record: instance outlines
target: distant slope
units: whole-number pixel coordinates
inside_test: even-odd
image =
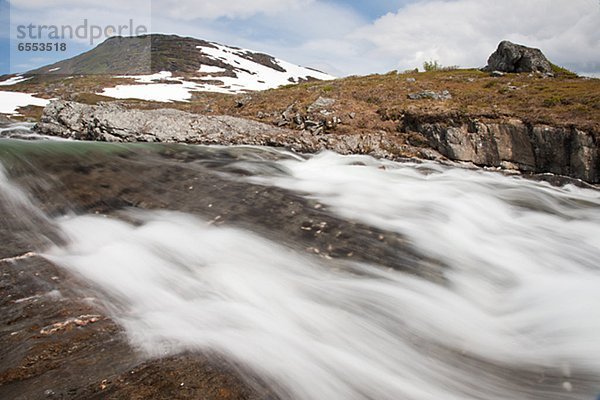
[[[316,70],[295,65],[265,54],[197,39],[172,35],[146,35],[137,37],[116,37],[108,39],[94,49],[70,59],[27,72],[25,76],[46,74],[53,75],[102,75],[129,76],[146,85],[183,84],[192,90],[232,93],[270,89],[283,85],[313,80],[328,80],[334,77]],[[138,88],[113,91],[113,97],[121,97],[144,89]],[[112,95],[109,90],[105,95]]]

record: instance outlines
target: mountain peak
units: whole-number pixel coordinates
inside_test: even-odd
[[[209,91],[229,93],[270,89],[283,85],[313,80],[327,80],[335,78],[316,70],[295,65],[263,53],[189,37],[182,37],[175,35],[151,34],[135,37],[111,37],[90,51],[69,59],[28,72],[26,75],[51,74],[62,75],[109,75],[124,76],[136,79],[137,83],[180,83],[194,85],[200,91]],[[103,94],[112,95],[109,90]]]

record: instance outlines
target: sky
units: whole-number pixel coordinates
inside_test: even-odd
[[[0,0],[0,73],[20,72],[75,55],[92,47],[102,41],[73,40],[65,52],[30,53],[17,51],[16,26],[20,24],[77,25],[85,19],[101,27],[124,23],[130,19],[156,33],[169,33],[189,36],[264,52],[293,63],[316,68],[337,76],[358,75],[412,69],[422,66],[423,62],[436,60],[444,66],[482,67],[501,40],[509,40],[541,49],[555,63],[584,74],[600,74],[600,0],[349,0],[128,0]]]

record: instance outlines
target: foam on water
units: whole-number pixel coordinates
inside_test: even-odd
[[[213,226],[191,215],[165,211],[130,211],[125,221],[97,216],[68,216],[57,221],[69,244],[48,250],[47,258],[94,283],[106,295],[105,302],[115,320],[124,326],[132,342],[151,357],[191,350],[214,351],[226,356],[265,379],[281,397],[301,399],[590,399],[600,384],[600,199],[597,191],[569,187],[561,188],[496,174],[442,167],[435,164],[402,164],[325,153],[306,160],[286,160],[279,163],[289,174],[250,179],[301,192],[316,198],[340,216],[404,234],[424,254],[437,258],[447,266],[447,283],[440,284],[377,266],[325,262],[299,253],[247,231]]]

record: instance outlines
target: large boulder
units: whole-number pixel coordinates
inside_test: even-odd
[[[541,50],[520,45],[507,41],[503,41],[499,45],[497,50],[492,54],[488,60],[488,65],[483,69],[490,72],[493,71],[498,71],[510,73],[535,72],[548,74],[552,74],[552,65],[544,55]]]
[[[90,140],[114,142],[150,142],[203,144],[265,144],[277,137],[294,136],[295,132],[288,131],[269,125],[245,119],[228,116],[211,116],[192,114],[173,109],[144,110],[130,109],[116,103],[100,103],[96,106],[67,101],[59,100],[50,103],[44,110],[40,122],[33,127],[36,132],[46,135],[82,140]]]

